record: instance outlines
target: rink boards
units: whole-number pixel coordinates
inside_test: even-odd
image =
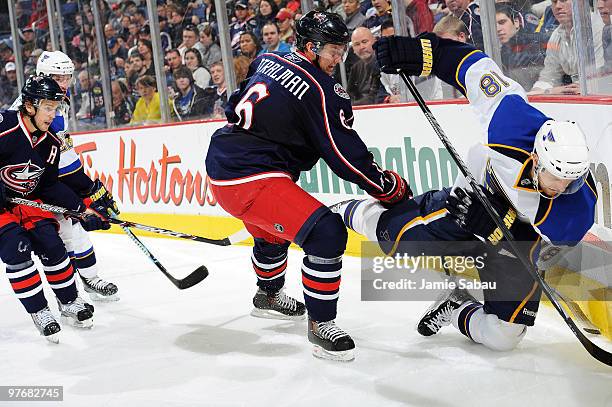
[[[126,219],[213,238],[224,237],[240,229],[242,224],[228,215],[217,203],[208,186],[204,162],[211,135],[218,128],[226,124],[221,121],[200,121],[193,122],[74,134],[74,144],[88,174],[100,178],[113,193]],[[381,107],[356,108],[354,126],[378,162],[386,168],[396,170],[408,180],[415,194],[452,185],[459,169],[440,142],[417,106],[412,103]],[[596,218],[598,229],[595,234],[606,240],[605,234],[612,226],[610,180],[612,161],[612,99],[577,99],[571,103],[561,103],[540,99],[536,106],[552,117],[562,120],[577,120],[587,135],[599,197]],[[464,157],[471,145],[485,139],[474,111],[465,103],[438,102],[431,105],[431,109],[459,153]],[[335,176],[324,162],[320,161],[311,171],[303,173],[299,181],[301,187],[327,205],[346,199],[366,197],[363,191]],[[608,333],[612,315],[606,304],[595,302],[584,307],[593,320]],[[347,253],[358,256],[361,239],[352,233],[349,240]]]

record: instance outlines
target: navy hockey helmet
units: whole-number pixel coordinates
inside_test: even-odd
[[[305,14],[296,24],[296,45],[298,49],[304,49],[307,42],[312,42],[316,44],[318,48],[322,48],[325,44],[332,43],[330,44],[347,45],[350,39],[350,34],[346,25],[338,14],[327,12],[312,10]]]
[[[21,91],[22,103],[28,100],[37,105],[39,100],[64,101],[65,94],[57,82],[48,76],[40,75],[33,75],[27,79]]]

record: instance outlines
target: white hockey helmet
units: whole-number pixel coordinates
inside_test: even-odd
[[[577,192],[584,183],[590,167],[589,152],[584,134],[576,122],[548,120],[542,126],[536,135],[534,150],[538,157],[538,163],[535,169],[534,183],[537,189],[539,172],[545,171],[558,178],[572,181],[562,193],[569,194]]]
[[[37,62],[36,71],[36,75],[72,75],[75,69],[72,60],[64,53],[60,51],[43,51]]]

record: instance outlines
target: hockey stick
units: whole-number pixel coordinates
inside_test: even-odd
[[[167,270],[138,238],[129,230],[127,226],[122,225],[123,221],[118,223],[130,238],[157,267],[176,287],[182,290],[194,286],[208,276],[208,270],[204,265],[200,266],[186,277],[178,279],[171,275]],[[45,204],[19,198],[9,198],[8,201],[12,203],[38,208],[77,219],[81,218],[83,214],[57,206]],[[112,218],[108,220],[113,224],[115,219]]]
[[[244,229],[243,229],[227,237],[220,239],[213,239],[184,233],[147,225],[137,223],[114,218],[110,218],[108,222],[124,227],[134,228],[168,236],[205,243],[222,246],[227,246],[232,245],[244,240],[251,235]],[[66,215],[77,219],[81,217],[80,213],[58,206],[36,202],[20,198],[8,198],[7,201],[15,204],[19,204],[42,209],[51,212]]]
[[[478,199],[485,208],[488,214],[494,221],[501,231],[513,251],[534,280],[538,283],[557,311],[561,316],[585,349],[597,360],[609,366],[612,366],[612,353],[603,349],[591,341],[578,327],[570,315],[568,315],[563,307],[558,301],[553,291],[523,253],[518,248],[515,239],[480,188],[478,183],[470,172],[466,165],[451,143],[412,81],[402,70],[397,71],[403,80],[438,137],[450,154],[469,183]]]

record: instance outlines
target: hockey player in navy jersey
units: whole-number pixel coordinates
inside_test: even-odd
[[[535,265],[542,240],[555,245],[574,245],[583,238],[593,223],[597,196],[594,181],[589,171],[588,150],[585,137],[576,123],[555,121],[529,104],[524,90],[513,80],[505,76],[500,68],[485,54],[469,45],[439,38],[429,33],[415,38],[393,37],[381,38],[375,46],[379,64],[387,73],[396,73],[399,68],[409,75],[423,75],[434,74],[463,93],[478,115],[487,136],[487,143],[474,146],[468,153],[467,165],[498,213],[517,240],[528,243],[519,246]],[[525,335],[527,326],[534,325],[542,290],[516,257],[506,255],[500,248],[504,246],[501,232],[470,189],[464,177],[460,175],[452,190],[429,191],[388,210],[373,201],[363,200],[346,201],[332,207],[334,211],[341,214],[347,226],[375,241],[387,254],[394,255],[402,247],[400,242],[431,242],[430,247],[439,248],[434,241],[485,241],[488,256],[484,268],[478,269],[482,282],[496,282],[496,290],[484,290],[484,304],[477,301],[465,290],[457,289],[446,292],[427,311],[416,328],[421,335],[430,336],[451,323],[463,334],[474,341],[494,350],[512,350]],[[443,244],[444,256],[455,255],[453,245]]]
[[[60,235],[64,243],[86,291],[92,300],[99,301],[115,301],[119,299],[117,286],[113,283],[99,277],[96,257],[93,246],[88,234],[79,222],[58,215],[57,219],[60,224]],[[118,215],[119,211],[112,197],[99,179],[92,181],[84,172],[82,164],[73,147],[72,140],[68,131],[69,100],[67,96],[62,102],[55,118],[51,124],[51,128],[63,142],[59,164],[59,179],[79,195],[84,194],[88,196],[101,197],[108,201],[107,208],[112,210],[104,216]],[[44,51],[39,57],[36,67],[36,74],[48,76],[57,82],[66,95],[73,79],[74,65],[70,58],[64,53],[60,51]],[[19,97],[10,108],[17,111],[22,102]]]
[[[62,141],[50,128],[60,104],[65,94],[54,80],[43,76],[32,76],[26,81],[21,94],[22,103],[18,111],[3,112],[0,125],[0,258],[6,266],[6,271],[13,290],[41,333],[50,341],[57,342],[60,326],[48,306],[43,290],[40,274],[31,257],[32,250],[40,259],[46,279],[56,295],[62,320],[78,327],[89,328],[93,322],[93,307],[82,300],[78,295],[71,263],[63,243],[58,234],[58,225],[52,213],[35,208],[11,204],[6,201],[6,197],[23,197],[61,206],[84,213],[82,221],[88,230],[107,229],[111,226],[92,210],[86,208],[82,200],[69,188],[58,180],[58,166]]]
[[[255,241],[252,259],[257,278],[258,290],[253,300],[255,316],[300,319],[304,317],[304,305],[283,293],[288,246],[292,241],[305,251],[302,270],[305,304],[308,315],[308,338],[314,345],[314,356],[339,360],[351,360],[354,356],[354,343],[350,336],[335,324],[342,260],[347,238],[346,230],[340,217],[295,184],[302,171],[309,171],[321,157],[337,175],[358,185],[372,196],[389,206],[400,202],[411,194],[409,186],[397,173],[380,169],[352,127],[353,115],[349,95],[330,75],[346,53],[349,36],[348,29],[337,14],[311,11],[296,23],[297,51],[293,53],[260,55],[251,65],[246,79],[230,98],[226,111],[229,124],[213,134],[206,160],[207,173],[211,180],[211,188],[219,204],[229,213],[242,220]]]

